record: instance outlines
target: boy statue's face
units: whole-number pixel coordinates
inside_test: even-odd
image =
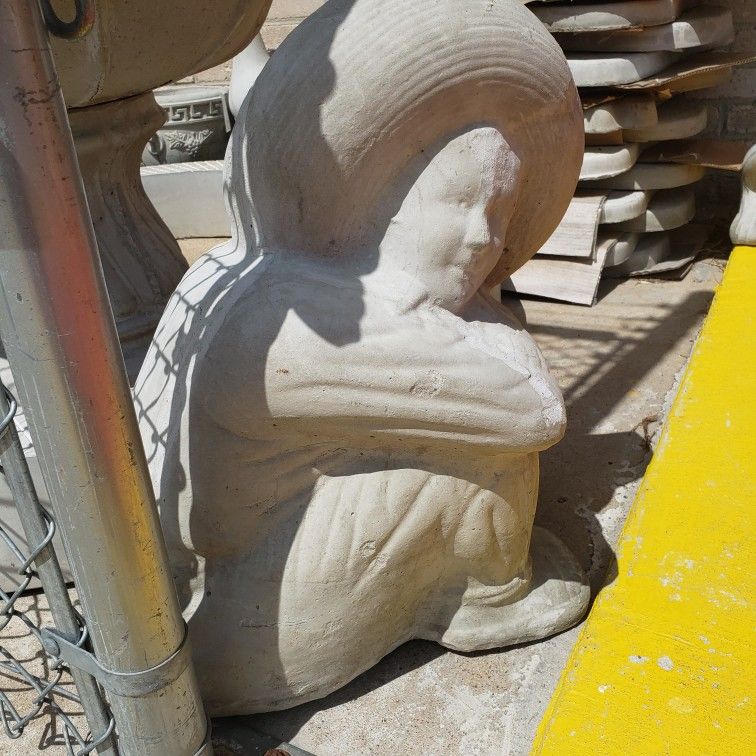
[[[408,193],[390,224],[382,245],[400,262],[405,271],[419,279],[428,290],[432,300],[453,311],[459,311],[479,289],[500,258],[505,245],[506,232],[517,198],[519,160],[501,134],[494,128],[481,126],[452,139],[434,155]]]

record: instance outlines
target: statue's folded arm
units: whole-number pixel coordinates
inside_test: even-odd
[[[234,361],[207,358],[200,381],[202,402],[216,422],[239,436],[270,440],[294,434],[327,442],[400,440],[486,447],[490,453],[544,450],[561,438],[565,419],[561,395],[546,371],[525,366],[508,347],[511,328],[502,324],[470,324],[445,311],[422,308],[384,320],[366,318],[359,341],[343,345],[333,344],[312,331],[299,317],[290,312],[271,346],[264,350],[259,329],[248,331],[233,345]],[[228,355],[230,346],[223,338],[210,349]],[[240,329],[230,328],[226,331],[239,337]],[[491,338],[500,329],[502,339]]]

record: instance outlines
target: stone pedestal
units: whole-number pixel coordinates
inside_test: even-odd
[[[219,0],[207,1],[163,0],[158,4],[145,0],[97,0],[91,31],[81,37],[69,38],[51,37],[50,41],[71,123],[105,275],[129,376],[133,378],[166,302],[187,267],[172,236],[145,196],[139,177],[140,154],[148,140],[166,119],[151,94],[152,89],[227,61],[246,46],[260,30],[272,0]],[[64,9],[72,3],[62,2],[61,14],[70,17]]]
[[[146,141],[163,123],[165,116],[151,92],[89,107],[69,109],[69,117],[112,307],[129,374],[132,378],[138,370],[150,339],[167,301],[187,267],[176,241],[145,194],[140,177],[140,157]]]

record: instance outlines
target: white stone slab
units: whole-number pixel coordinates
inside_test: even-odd
[[[730,70],[735,66],[741,66],[756,61],[756,53],[721,50],[708,50],[689,54],[681,53],[678,62],[665,69],[661,73],[636,82],[617,85],[618,89],[632,93],[658,91],[681,92],[710,87],[728,78]]]
[[[639,154],[639,144],[624,144],[617,146],[598,146],[586,147],[580,174],[580,180],[608,178],[628,171],[637,161]]]
[[[728,83],[732,77],[732,67],[725,66],[718,69],[698,72],[690,75],[675,79],[657,88],[656,91],[666,91],[673,94],[697,91],[704,89],[710,89]]]
[[[616,266],[626,261],[632,254],[641,238],[641,235],[637,233],[626,233],[617,235],[613,229],[600,231],[596,244],[607,249],[606,256],[605,267]]]
[[[605,198],[603,194],[573,197],[564,216],[551,236],[536,254],[543,256],[549,256],[591,258],[594,252],[594,245],[603,203]]]
[[[618,264],[606,267],[606,273],[612,277],[630,275],[650,268],[664,260],[670,255],[671,249],[669,236],[666,232],[643,234],[632,252],[625,260]]]
[[[645,213],[636,218],[616,224],[613,228],[620,232],[653,232],[671,230],[684,225],[692,220],[695,214],[695,196],[692,188],[687,186],[678,188],[658,191],[653,196]]]
[[[627,29],[612,31],[573,33],[564,33],[555,35],[562,48],[567,51],[614,52],[673,51],[700,49],[726,45],[732,42],[734,35],[731,12],[728,8],[704,6],[687,11],[671,23],[639,29]]]
[[[653,192],[637,190],[639,191],[609,191],[602,206],[599,222],[603,224],[613,224],[636,218],[643,214],[647,208]]]
[[[608,245],[597,245],[593,257],[588,259],[564,257],[534,257],[502,284],[502,290],[545,297],[552,299],[590,306],[594,304],[608,249]]]
[[[706,102],[694,101],[681,98],[676,98],[657,106],[658,120],[656,125],[645,128],[624,130],[623,135],[628,142],[646,142],[688,138],[698,134],[706,128],[708,117],[708,108]]]
[[[588,3],[570,3],[529,8],[533,13],[542,21],[551,32],[578,32],[637,28],[670,23],[679,16],[683,9],[690,3],[685,0],[626,0],[622,2]]]
[[[668,163],[636,163],[630,170],[625,173],[606,179],[581,183],[581,190],[590,191],[613,189],[618,190],[651,190],[672,188],[689,185],[701,179],[706,171],[702,166]]]
[[[209,237],[221,237],[230,236],[230,221],[225,209],[223,195],[223,160],[181,163],[141,167],[141,176],[145,191],[165,223],[176,238]]]
[[[567,60],[577,87],[599,87],[632,84],[657,74],[675,63],[679,60],[679,53],[661,51],[661,52],[615,53],[592,54],[588,53],[567,53]]]
[[[649,95],[638,95],[621,97],[589,108],[584,111],[584,127],[586,134],[604,134],[625,129],[641,129],[651,127],[657,123],[657,107],[654,98]]]

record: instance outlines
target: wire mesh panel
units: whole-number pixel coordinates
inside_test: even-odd
[[[18,568],[18,580],[0,579],[0,715],[5,736],[17,740],[32,722],[43,732],[37,744],[40,748],[59,745],[72,755],[83,756],[112,741],[114,722],[110,715],[103,721],[104,706],[97,685],[87,675],[86,694],[90,700],[93,694],[100,700],[94,701],[94,717],[101,725],[93,737],[83,713],[83,703],[71,673],[63,662],[46,650],[42,628],[54,626],[51,610],[68,618],[69,634],[72,619],[76,632],[75,644],[83,647],[87,641],[87,631],[83,618],[75,609],[62,575],[52,542],[55,534],[55,522],[51,514],[41,506],[33,490],[24,455],[13,420],[18,403],[5,386],[0,382],[0,457],[3,463],[2,473],[12,478],[9,482],[18,508],[27,508],[20,513],[26,534],[25,539],[0,522],[0,540]],[[36,521],[39,526],[36,539],[28,525]]]

